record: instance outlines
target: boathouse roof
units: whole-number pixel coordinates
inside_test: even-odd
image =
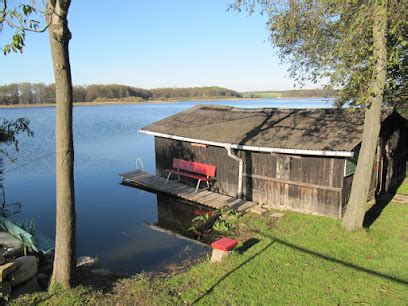
[[[361,142],[364,119],[364,110],[356,110],[331,108],[325,109],[300,109],[258,108],[254,109],[223,106],[217,106],[199,105],[149,125],[142,128],[141,132],[167,138],[182,137],[192,142],[196,140],[209,141],[224,144],[231,144],[252,147],[331,151],[343,151],[350,152]],[[383,121],[393,113],[394,108],[383,108],[381,121]]]

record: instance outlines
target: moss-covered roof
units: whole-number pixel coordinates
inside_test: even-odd
[[[261,108],[254,109],[217,106],[199,105],[144,127],[142,130],[170,135],[202,140],[233,144],[273,148],[336,151],[352,151],[361,141],[365,113],[361,110],[337,109],[333,108],[327,109],[295,109]],[[393,112],[393,108],[384,108],[382,115],[382,122]]]

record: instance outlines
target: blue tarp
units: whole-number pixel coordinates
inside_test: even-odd
[[[53,251],[55,247],[54,242],[50,239],[34,231],[30,233],[22,227],[17,225],[13,222],[3,217],[0,217],[0,230],[8,232],[17,238],[23,241],[26,247],[32,252],[47,254]]]

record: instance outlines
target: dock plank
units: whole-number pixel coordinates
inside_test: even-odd
[[[139,170],[118,174],[122,177],[123,181],[135,186],[139,186],[153,190],[166,193],[193,202],[209,207],[217,209],[227,206],[240,211],[250,211],[256,213],[262,213],[266,211],[258,205],[260,204],[251,201],[241,200],[230,196],[224,195],[205,189],[199,189],[197,193],[195,193],[195,188],[181,183],[176,180],[170,180],[166,185],[166,178],[142,171]]]
[[[205,197],[201,199],[204,203],[210,203],[216,199],[217,199],[218,195],[214,193],[210,193],[210,194],[205,196]]]

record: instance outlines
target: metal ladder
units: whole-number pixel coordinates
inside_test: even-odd
[[[140,170],[143,171],[144,171],[144,168],[143,163],[141,158],[138,158],[136,161],[136,171],[139,170],[138,165],[140,164],[141,168]]]

